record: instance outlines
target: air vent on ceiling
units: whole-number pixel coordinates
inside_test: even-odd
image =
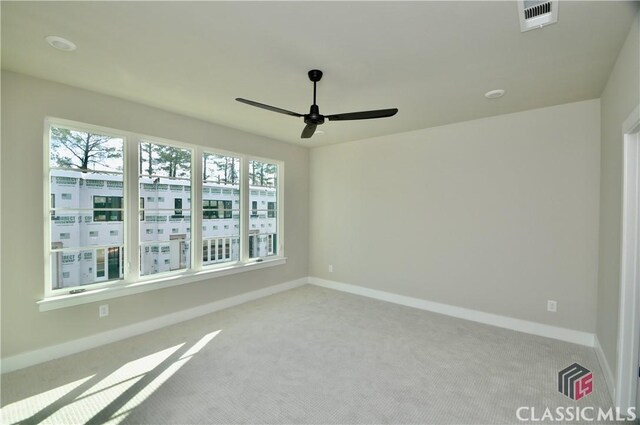
[[[557,22],[558,14],[558,0],[517,0],[520,24],[522,33],[533,29],[541,28],[547,25]]]

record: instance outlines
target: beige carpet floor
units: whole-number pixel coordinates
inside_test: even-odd
[[[139,336],[3,375],[2,380],[2,423],[114,423],[153,424],[262,423],[268,424],[351,423],[489,424],[518,423],[516,408],[533,405],[539,417],[546,407],[571,406],[611,408],[611,401],[594,351],[590,348],[497,328],[313,286],[305,286]],[[594,373],[594,392],[576,402],[557,392],[557,372],[576,361]]]

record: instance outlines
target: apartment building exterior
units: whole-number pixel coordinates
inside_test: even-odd
[[[105,173],[68,170],[52,170],[50,174],[51,268],[52,289],[75,287],[123,278],[125,257],[124,252],[125,231],[123,206],[124,192],[122,175]],[[192,249],[191,228],[192,224],[191,189],[189,180],[142,176],[139,181],[139,205],[133,207],[139,209],[140,231],[140,275],[143,276],[183,269],[191,267]],[[204,267],[240,260],[240,186],[222,182],[204,181],[202,189],[202,263]],[[277,242],[276,191],[274,186],[252,186],[249,195],[249,258],[261,258],[277,254]],[[68,249],[71,247],[83,247],[77,250]]]

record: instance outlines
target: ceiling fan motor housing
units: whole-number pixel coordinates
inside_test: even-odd
[[[304,116],[304,122],[307,124],[313,124],[318,125],[323,124],[325,120],[323,115],[320,114],[318,105],[314,104],[310,106],[310,113],[305,115]]]

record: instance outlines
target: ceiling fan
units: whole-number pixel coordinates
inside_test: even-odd
[[[311,105],[309,114],[301,114],[276,107],[245,99],[241,98],[236,98],[237,101],[253,106],[271,111],[296,117],[303,117],[306,125],[301,134],[301,138],[308,138],[312,137],[318,125],[323,124],[325,120],[334,121],[359,120],[390,117],[394,115],[398,112],[397,108],[377,110],[353,112],[329,115],[321,115],[316,100],[316,83],[322,78],[323,74],[321,70],[310,70],[308,73],[309,78],[313,83],[314,87],[313,92],[313,104]]]

